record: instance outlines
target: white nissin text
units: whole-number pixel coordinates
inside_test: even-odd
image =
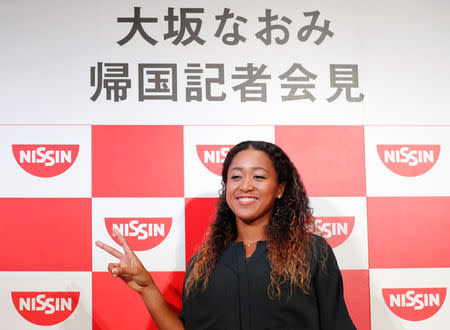
[[[415,294],[415,290],[410,290],[403,294],[390,294],[390,307],[414,307],[415,310],[420,310],[426,307],[435,305],[440,307],[440,299],[439,294]]]
[[[389,150],[391,151],[385,150],[384,153],[384,162],[386,163],[390,162],[395,163],[408,163],[409,166],[415,166],[421,163],[425,163],[429,162],[434,163],[434,155],[433,150],[411,150],[407,147],[402,147],[398,150]]]
[[[39,147],[35,150],[20,150],[19,157],[20,164],[25,162],[30,163],[44,163],[45,166],[52,166],[58,163],[72,162],[71,150],[66,151],[62,150],[48,150],[44,147]]]
[[[207,162],[214,163],[223,163],[225,158],[227,154],[230,149],[229,147],[224,147],[219,150],[214,151],[204,151],[204,163],[209,163]]]
[[[316,226],[321,232],[325,233],[325,238],[330,238],[331,236],[344,235],[348,236],[348,224],[347,222],[341,223],[328,223],[326,222],[322,224],[323,221],[320,219],[318,219],[314,222]]]
[[[26,310],[29,311],[44,311],[45,314],[52,314],[56,311],[63,311],[65,310],[72,311],[72,298],[46,298],[46,294],[40,294],[33,298],[19,298],[19,307],[20,311]]]
[[[165,236],[165,228],[164,224],[153,224],[141,223],[140,225],[138,220],[133,220],[126,224],[113,224],[113,231],[114,229],[118,230],[121,235],[128,237],[128,236],[132,237],[136,236],[140,240],[144,240],[149,237],[156,236]]]

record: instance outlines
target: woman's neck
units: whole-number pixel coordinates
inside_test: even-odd
[[[267,223],[251,223],[249,224],[242,221],[236,220],[237,230],[237,237],[236,241],[242,241],[245,243],[254,243],[254,242],[267,240],[267,236],[266,231]]]

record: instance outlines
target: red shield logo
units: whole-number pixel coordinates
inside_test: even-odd
[[[234,145],[197,145],[197,153],[200,160],[205,167],[211,172],[221,177],[222,165],[228,152]]]
[[[341,216],[339,217],[317,217],[314,222],[315,226],[314,232],[319,233],[325,238],[332,248],[334,248],[344,243],[351,234],[354,227],[355,221],[355,217],[345,217]]]
[[[120,245],[120,244],[116,236],[114,235],[113,230],[116,229],[126,238],[128,243],[133,250],[138,251],[144,251],[149,250],[157,246],[166,238],[170,231],[172,223],[172,218],[105,218],[106,229],[113,240]]]
[[[378,155],[385,166],[393,172],[401,176],[412,177],[422,175],[431,169],[437,161],[440,153],[440,145],[377,145]]]
[[[444,302],[446,295],[447,288],[395,288],[393,289],[382,289],[382,292],[384,300],[389,309],[396,315],[401,318],[410,321],[419,321],[424,320],[434,315],[440,309]]]
[[[29,174],[39,177],[53,177],[61,174],[69,169],[76,160],[79,150],[79,145],[12,145],[13,154],[19,166]]]
[[[80,292],[11,292],[12,300],[16,309],[23,318],[32,323],[41,326],[48,326],[60,323],[67,319],[73,312],[76,308],[79,300]]]

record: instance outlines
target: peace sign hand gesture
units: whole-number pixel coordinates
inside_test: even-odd
[[[119,263],[108,263],[108,270],[112,275],[114,277],[119,277],[131,288],[140,294],[143,292],[146,287],[151,287],[155,285],[153,280],[149,272],[145,268],[132,250],[123,236],[115,229],[114,232],[125,253],[122,253],[110,246],[99,241],[95,242],[96,246],[104,250],[113,256],[119,259]]]
[[[108,270],[113,276],[121,278],[130,288],[139,293],[158,328],[158,329],[171,330],[184,329],[184,325],[180,319],[176,316],[167,303],[159,290],[155,284],[150,274],[145,268],[132,250],[123,236],[115,229],[113,233],[117,236],[118,240],[124,251],[122,253],[110,246],[98,241],[94,242],[98,247],[104,250],[113,256],[119,259],[119,263],[108,263]]]

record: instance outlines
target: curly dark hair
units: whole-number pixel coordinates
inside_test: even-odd
[[[309,205],[309,201],[304,186],[294,165],[284,151],[274,144],[262,141],[245,141],[236,145],[229,151],[223,164],[222,175],[222,187],[217,207],[215,220],[211,224],[205,239],[196,256],[195,261],[185,282],[185,291],[187,296],[198,286],[203,290],[207,288],[208,279],[216,264],[221,254],[230,243],[237,239],[237,229],[235,216],[226,201],[226,190],[228,170],[233,159],[239,152],[248,149],[263,151],[268,155],[276,171],[279,183],[286,183],[282,198],[276,198],[272,215],[266,230],[268,241],[268,258],[271,266],[270,283],[267,291],[270,298],[280,298],[280,284],[289,281],[291,289],[299,288],[307,294],[310,284],[310,266],[309,261],[312,253],[309,242],[312,236],[311,229],[313,225],[312,211]]]

